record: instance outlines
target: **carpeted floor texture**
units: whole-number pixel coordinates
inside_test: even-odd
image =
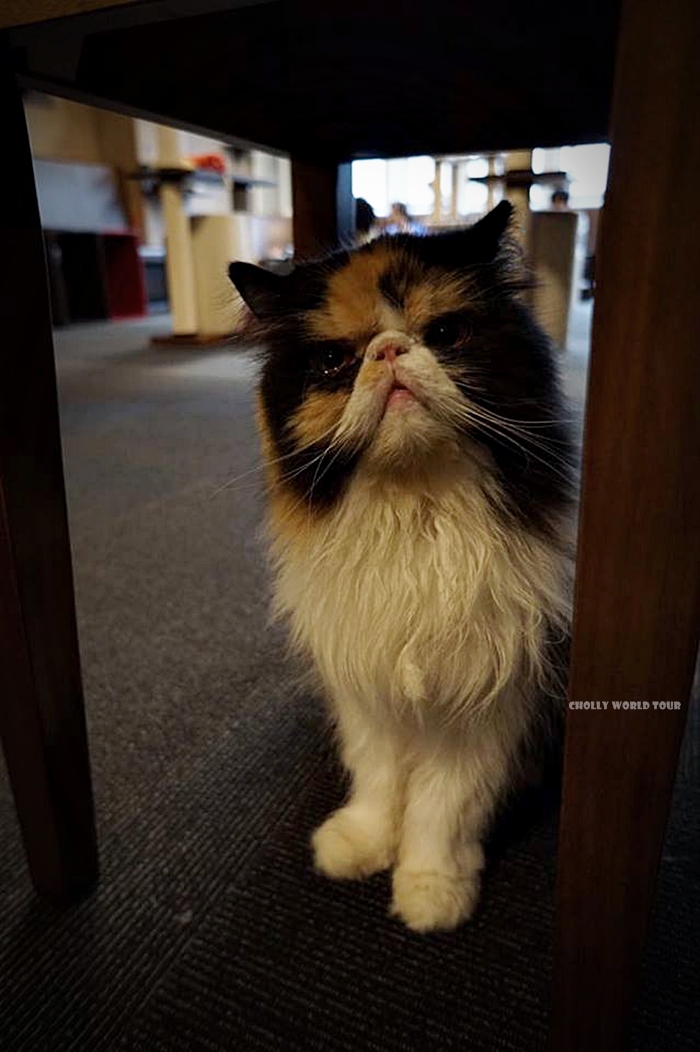
[[[260,538],[261,495],[251,396],[256,366],[247,351],[149,350],[148,337],[168,324],[160,319],[60,331],[56,346],[80,637],[102,863],[100,887],[84,902],[61,911],[36,898],[29,883],[4,768],[0,773],[0,901],[0,1047],[3,1052],[303,1050],[362,1052],[468,1049],[472,1052],[544,1052],[547,1031],[557,810],[556,789],[531,790],[502,817],[493,835],[482,903],[472,923],[453,934],[417,938],[387,916],[388,878],[346,885],[329,882],[312,873],[307,843],[310,830],[342,798],[343,786],[317,700],[297,689],[280,631],[267,625],[268,582]],[[697,1047],[696,959],[700,942],[700,768],[695,717],[682,759],[633,1043],[634,1052],[683,1052]],[[585,357],[569,355],[566,381],[580,412],[584,392]]]

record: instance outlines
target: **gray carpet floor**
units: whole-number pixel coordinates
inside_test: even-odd
[[[556,791],[533,790],[504,815],[493,837],[482,905],[473,923],[453,935],[418,938],[387,917],[388,885],[384,876],[356,885],[336,885],[312,874],[307,847],[308,833],[343,793],[318,701],[298,690],[279,630],[267,624],[268,581],[260,538],[261,486],[252,410],[254,359],[245,350],[150,350],[147,337],[167,324],[161,317],[144,322],[74,328],[57,333],[56,347],[80,638],[103,876],[93,896],[63,911],[36,899],[29,884],[5,772],[0,769],[0,1048],[5,1052],[276,1049],[360,1050],[467,1049],[486,1052],[542,1052],[546,1038],[556,834]],[[661,877],[659,902],[633,1044],[640,1051],[695,1049],[694,960],[700,942],[697,744],[688,738]],[[580,413],[585,391],[585,313],[573,352],[566,359],[567,386]]]

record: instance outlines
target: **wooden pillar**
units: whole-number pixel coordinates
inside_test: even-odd
[[[354,201],[352,196],[350,163],[318,162],[292,158],[292,171],[293,230],[295,258],[304,260],[320,255],[341,245],[353,244],[355,230]]]
[[[0,120],[7,163],[0,167],[0,260],[0,331],[3,337],[0,358],[0,732],[33,882],[39,891],[59,900],[82,893],[97,877],[96,840],[78,650],[45,258],[30,152],[20,95],[10,70],[8,53],[0,40]]]
[[[587,417],[570,694],[571,701],[648,701],[643,711],[569,710],[559,853],[557,922],[551,1046],[558,1052],[616,1052],[627,1047],[631,1009],[638,980],[698,642],[700,615],[700,488],[697,481],[700,440],[700,300],[697,295],[698,244],[695,193],[700,177],[700,139],[695,132],[700,94],[700,9],[695,0],[627,0],[622,9],[612,119],[612,159],[599,256]],[[680,703],[679,709],[653,708],[654,701]]]

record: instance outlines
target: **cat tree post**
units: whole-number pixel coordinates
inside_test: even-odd
[[[466,180],[466,167],[464,162],[456,160],[452,161],[451,213],[451,221],[455,224],[459,224],[459,199],[460,189],[464,184]]]
[[[529,149],[525,151],[511,151],[505,154],[505,166],[504,181],[507,199],[515,206],[515,215],[512,227],[514,233],[526,248],[529,248],[530,228],[531,215],[529,201],[529,192],[533,181],[532,164],[532,153]]]
[[[433,188],[434,196],[432,218],[432,223],[437,226],[441,224],[442,218],[442,205],[441,182],[441,176],[443,163],[442,159],[438,158],[435,164],[435,176],[432,184]]]
[[[532,305],[539,320],[560,351],[566,350],[570,309],[574,291],[575,250],[579,215],[573,211],[544,211],[531,214],[530,221],[529,254],[536,269],[536,283],[532,293]]]
[[[176,128],[159,126],[158,131],[160,181],[160,198],[166,234],[166,270],[169,300],[171,309],[173,336],[194,336],[198,329],[194,269],[190,220],[183,206],[182,180],[188,171],[183,167],[179,148],[180,132]]]
[[[496,198],[496,184],[500,174],[500,164],[497,164],[497,155],[490,155],[488,158],[488,173],[487,186],[488,190],[487,203],[487,211],[490,211],[498,202]]]

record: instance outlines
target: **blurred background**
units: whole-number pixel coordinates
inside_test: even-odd
[[[210,342],[229,334],[235,326],[236,297],[226,278],[226,264],[236,258],[283,270],[293,256],[291,167],[289,157],[229,145],[207,137],[31,91],[24,98],[49,262],[54,325],[162,314],[161,334]],[[594,291],[596,241],[607,176],[609,145],[601,143],[490,154],[364,159],[352,163],[352,192],[356,202],[357,238],[361,241],[387,230],[433,231],[472,223],[506,196],[517,206],[515,228],[537,276],[532,305],[559,347],[581,352],[586,346]]]

